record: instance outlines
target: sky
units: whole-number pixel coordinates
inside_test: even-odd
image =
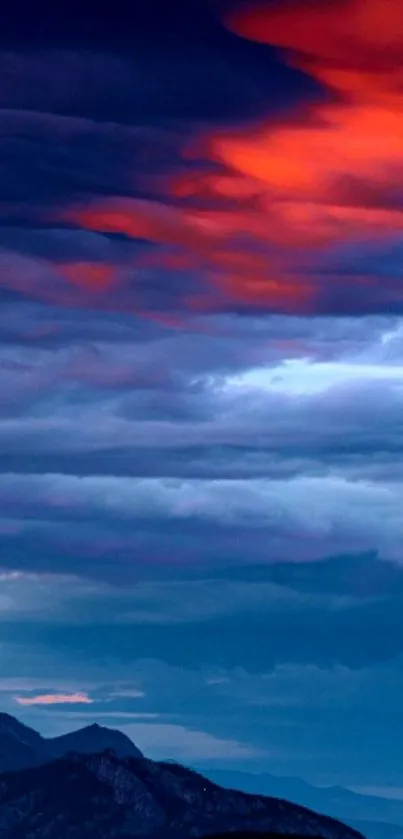
[[[260,4],[230,0],[114,0],[112,11],[83,0],[59,4],[14,0],[1,15],[0,51],[0,707],[49,736],[94,722],[122,728],[151,758],[171,757],[191,765],[300,776],[314,783],[403,791],[403,769],[396,745],[403,737],[403,24],[399,0],[269,0]]]

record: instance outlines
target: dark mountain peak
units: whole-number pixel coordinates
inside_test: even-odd
[[[123,732],[94,723],[75,731],[52,738],[45,738],[10,714],[1,711],[0,716],[0,771],[12,770],[41,765],[68,754],[76,753],[87,754],[98,754],[110,750],[120,757],[142,758],[142,753]]]
[[[107,750],[111,750],[121,757],[129,756],[139,758],[143,755],[126,734],[116,729],[107,728],[95,723],[93,723],[78,730],[51,739],[47,741],[49,754],[54,757],[58,757],[69,752],[75,752],[89,754],[102,753]]]

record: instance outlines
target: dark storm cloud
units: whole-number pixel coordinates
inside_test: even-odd
[[[112,121],[96,122],[90,118],[61,116],[48,112],[10,108],[0,110],[0,149],[1,161],[0,176],[2,207],[7,202],[9,216],[18,213],[20,206],[31,205],[33,218],[36,206],[39,225],[54,203],[70,202],[81,195],[100,195],[115,194],[130,195],[141,194],[142,177],[144,193],[147,185],[146,176],[155,180],[161,171],[180,169],[180,145],[183,141],[184,128],[172,122],[169,126],[159,127],[143,120],[133,126],[120,124]],[[47,71],[52,78],[51,66]],[[27,231],[32,240],[33,232]],[[5,230],[1,236],[4,243]],[[45,84],[38,89],[47,89]]]
[[[222,10],[219,4],[194,0],[174,0],[168,4],[159,0],[128,5],[122,0],[116,0],[113,16],[88,1],[57,8],[46,2],[36,3],[35,15],[26,0],[18,0],[4,15],[0,38],[4,49],[0,64],[5,82],[0,97],[0,105],[109,119],[138,124],[149,122],[160,124],[179,119],[218,122],[237,122],[267,111],[267,107],[284,108],[284,104],[307,94],[317,94],[319,87],[306,75],[286,67],[268,50],[251,45],[226,31],[221,22]]]
[[[156,649],[160,659],[178,667],[191,668],[195,665],[214,671],[241,667],[252,673],[269,673],[282,664],[328,668],[341,665],[356,670],[364,669],[374,663],[391,661],[402,653],[402,571],[367,555],[364,568],[364,557],[340,557],[309,568],[305,565],[283,572],[281,585],[274,581],[278,575],[278,566],[262,570],[258,580],[253,571],[241,580],[228,568],[220,576],[206,573],[195,580],[180,580],[175,573],[166,579],[153,575],[121,590],[89,584],[75,586],[66,578],[64,592],[56,578],[29,579],[4,583],[10,604],[0,623],[0,638],[5,641],[10,637],[18,644],[28,635],[37,645],[47,645],[51,636],[60,653],[77,656],[77,666],[90,656],[112,660],[123,665],[140,658],[153,658]],[[390,582],[382,591],[368,590],[368,575]],[[293,592],[293,578],[311,577],[311,584],[297,593]],[[320,592],[326,579],[344,593]],[[20,589],[20,601],[13,607],[12,594]]]
[[[268,104],[277,109],[284,108],[284,99],[291,101],[306,92],[315,93],[315,87],[300,74],[283,67],[264,51],[254,50],[229,37],[223,51],[209,41],[166,42],[162,49],[159,43],[148,42],[146,46],[134,37],[129,51],[89,49],[54,48],[0,51],[0,66],[5,83],[0,96],[0,107],[46,112],[53,111],[62,115],[141,124],[145,122],[157,125],[179,120],[223,123],[252,118],[266,110]]]
[[[321,775],[343,783],[383,778],[380,763],[388,766],[388,778],[401,779],[401,770],[393,755],[390,720],[394,738],[400,726],[401,678],[401,571],[370,556],[335,557],[324,563],[235,572],[228,569],[183,581],[178,573],[138,581],[135,589],[116,590],[50,578],[2,579],[10,611],[0,629],[8,675],[0,684],[9,709],[16,711],[15,697],[38,693],[82,690],[94,700],[88,715],[77,709],[60,709],[59,719],[44,709],[24,717],[41,730],[77,726],[95,718],[101,723],[122,726],[148,753],[153,733],[159,746],[158,756],[178,753],[164,742],[161,724],[188,726],[231,741],[238,730],[243,741],[261,750],[252,765],[280,773],[290,768],[319,782]],[[390,581],[383,592],[367,589],[368,576]],[[304,594],[293,594],[295,580],[305,578]],[[190,762],[202,762],[213,756],[195,751]],[[375,768],[369,757],[375,745],[379,759]],[[280,587],[272,582],[284,568]],[[159,716],[141,721],[141,713]],[[366,745],[358,750],[356,737]],[[15,667],[17,649],[19,668]]]

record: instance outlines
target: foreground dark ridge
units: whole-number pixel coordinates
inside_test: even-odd
[[[255,832],[327,839],[359,839],[359,833],[337,821],[286,801],[224,789],[194,772],[176,764],[154,762],[145,758],[119,757],[110,751],[96,755],[69,755],[51,763],[26,769],[4,773],[0,776],[0,839],[115,839],[127,839],[140,836],[152,839],[177,839],[238,832],[250,834]]]
[[[206,837],[206,839],[257,839],[256,833],[257,832],[243,831],[232,831],[229,838],[228,833],[224,833],[216,834]],[[270,832],[259,832],[258,839],[284,839],[284,835],[282,834]],[[293,834],[293,839],[301,839],[301,836],[297,834]],[[312,837],[312,839],[321,839],[321,837]]]

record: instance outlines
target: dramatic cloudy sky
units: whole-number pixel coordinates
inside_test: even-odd
[[[115,0],[104,13],[89,0],[71,0],[62,7],[49,0],[14,0],[2,14],[0,37],[0,707],[50,735],[93,721],[122,727],[151,756],[301,776],[316,783],[403,788],[401,753],[394,748],[403,736],[403,26],[400,0],[269,0],[262,6],[228,0]]]

